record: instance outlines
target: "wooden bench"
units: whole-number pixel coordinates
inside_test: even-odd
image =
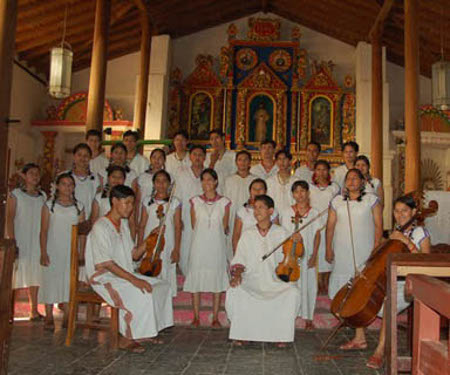
[[[6,375],[7,373],[9,353],[9,344],[12,328],[13,326],[11,321],[12,307],[12,281],[13,267],[16,254],[16,248],[15,241],[2,239],[0,242],[0,375]]]
[[[450,331],[447,335],[447,343],[440,342],[441,315],[449,320],[450,316],[450,284],[429,276],[421,275],[408,275],[406,279],[406,293],[414,298],[414,327],[413,342],[412,375],[450,375]]]
[[[437,277],[450,277],[450,254],[417,254],[401,253],[399,254],[391,254],[388,256],[387,269],[387,295],[386,306],[387,310],[386,321],[386,356],[387,374],[391,375],[395,375],[399,372],[410,372],[412,367],[412,360],[410,356],[398,357],[397,338],[397,277],[405,277],[410,274],[419,274]]]

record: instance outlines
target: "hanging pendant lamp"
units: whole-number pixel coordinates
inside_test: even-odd
[[[71,89],[71,81],[72,69],[73,53],[70,44],[65,41],[67,17],[67,4],[66,6],[62,40],[60,46],[54,47],[50,50],[50,72],[49,93],[51,97],[58,99],[66,98],[70,95]]]

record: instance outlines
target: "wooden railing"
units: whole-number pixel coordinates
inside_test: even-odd
[[[6,375],[7,373],[9,352],[9,344],[12,328],[11,316],[12,302],[12,274],[16,251],[15,241],[2,239],[0,242],[0,375]]]
[[[429,276],[412,274],[407,276],[406,281],[406,293],[414,298],[414,322],[413,345],[412,370],[412,375],[450,375],[450,332],[448,333],[446,342],[440,342],[441,315],[449,320],[450,316],[450,284]]]

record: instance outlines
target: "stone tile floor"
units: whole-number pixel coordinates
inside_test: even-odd
[[[343,375],[382,374],[384,372],[367,369],[365,362],[375,347],[379,331],[368,331],[369,350],[344,353],[336,348],[347,340],[354,333],[349,329],[344,329],[334,338],[325,354],[329,356],[327,360],[317,360],[316,353],[330,332],[326,330],[319,330],[308,332],[297,330],[294,344],[285,349],[280,349],[271,344],[252,343],[244,347],[233,347],[228,339],[228,329],[215,330],[206,328],[196,329],[178,326],[167,330],[161,334],[165,344],[159,345],[146,344],[147,350],[144,354],[134,354],[123,351],[112,352],[108,350],[106,333],[79,329],[70,348],[64,346],[65,330],[57,328],[55,333],[44,331],[42,323],[16,322],[13,331],[9,364],[9,375],[50,375],[55,374],[112,375],[125,374],[129,375],[160,374],[174,375],[253,374],[293,374],[310,375],[333,374]],[[405,332],[401,331],[400,352],[404,351],[406,345]]]

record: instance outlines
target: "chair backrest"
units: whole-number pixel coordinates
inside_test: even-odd
[[[88,234],[90,230],[90,225],[88,220],[77,225],[72,225],[71,240],[70,270],[70,288],[71,292],[77,290],[79,274],[79,236]]]
[[[0,242],[0,341],[7,340],[9,337],[10,330],[12,326],[9,322],[11,314],[12,303],[11,305],[12,297],[12,280],[13,268],[16,251],[15,240],[6,240],[2,239]]]

